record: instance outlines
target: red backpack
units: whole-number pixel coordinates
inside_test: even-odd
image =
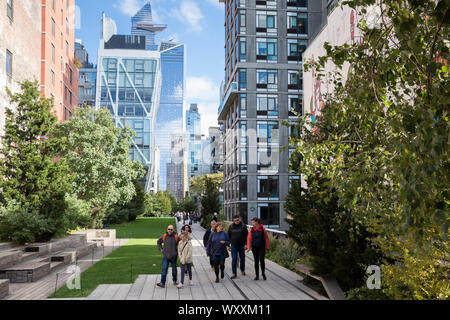
[[[165,241],[165,239],[167,235],[167,234],[166,232],[163,236],[162,242],[164,243]],[[179,239],[178,240],[178,236],[175,232],[174,236],[175,236],[176,243],[178,243]]]

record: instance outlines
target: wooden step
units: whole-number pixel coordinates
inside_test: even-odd
[[[23,261],[23,252],[19,250],[10,249],[5,251],[0,251],[0,269],[7,268]]]

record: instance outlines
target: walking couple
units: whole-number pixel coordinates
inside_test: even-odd
[[[163,254],[161,282],[156,285],[164,289],[166,282],[168,269],[170,263],[172,268],[172,274],[173,284],[177,286],[180,290],[184,286],[185,270],[188,271],[191,287],[193,285],[192,276],[192,264],[193,260],[192,255],[192,248],[191,237],[186,227],[180,234],[180,240],[174,229],[173,225],[169,225],[165,234],[159,238],[157,242],[158,248]],[[179,285],[177,282],[177,261],[178,257],[180,258],[181,276],[181,281]],[[161,245],[164,244],[164,247]]]
[[[260,219],[256,218],[252,219],[252,228],[249,233],[246,226],[242,221],[239,216],[234,216],[233,221],[226,234],[223,230],[223,226],[221,222],[211,221],[211,228],[206,231],[203,240],[207,254],[210,258],[211,267],[214,268],[216,276],[216,283],[220,283],[219,276],[219,267],[221,279],[224,279],[225,259],[229,256],[227,251],[231,251],[232,259],[232,270],[233,274],[231,279],[237,278],[237,261],[239,255],[241,275],[245,276],[245,250],[249,251],[252,250],[255,262],[255,272],[256,276],[254,280],[259,280],[259,265],[261,265],[262,277],[266,280],[264,259],[266,250],[269,250],[269,242],[267,232],[262,225]]]

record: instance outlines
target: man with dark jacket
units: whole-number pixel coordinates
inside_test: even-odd
[[[232,274],[231,280],[237,277],[237,259],[239,253],[240,264],[240,268],[242,275],[245,275],[245,257],[246,243],[248,232],[246,225],[243,224],[239,216],[235,215],[233,219],[233,224],[229,227],[228,231],[228,235],[230,239],[231,245],[232,267],[233,276]]]
[[[172,269],[172,276],[174,285],[177,285],[177,262],[178,252],[177,247],[179,239],[174,229],[173,225],[169,225],[167,229],[167,233],[160,237],[157,242],[158,249],[162,252],[163,256],[162,267],[161,282],[156,284],[163,289],[165,286],[169,264],[170,262]],[[164,242],[164,247],[161,246]]]
[[[203,239],[203,243],[205,248],[207,247],[208,241],[216,223],[215,219],[214,221],[213,219],[211,222],[211,228],[207,229],[207,230],[204,235]],[[212,270],[214,267],[214,263],[211,259],[211,256],[210,259],[210,263]]]

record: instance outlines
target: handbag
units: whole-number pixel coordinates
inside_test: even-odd
[[[224,257],[227,258],[229,257],[229,254],[226,246],[224,246]]]

